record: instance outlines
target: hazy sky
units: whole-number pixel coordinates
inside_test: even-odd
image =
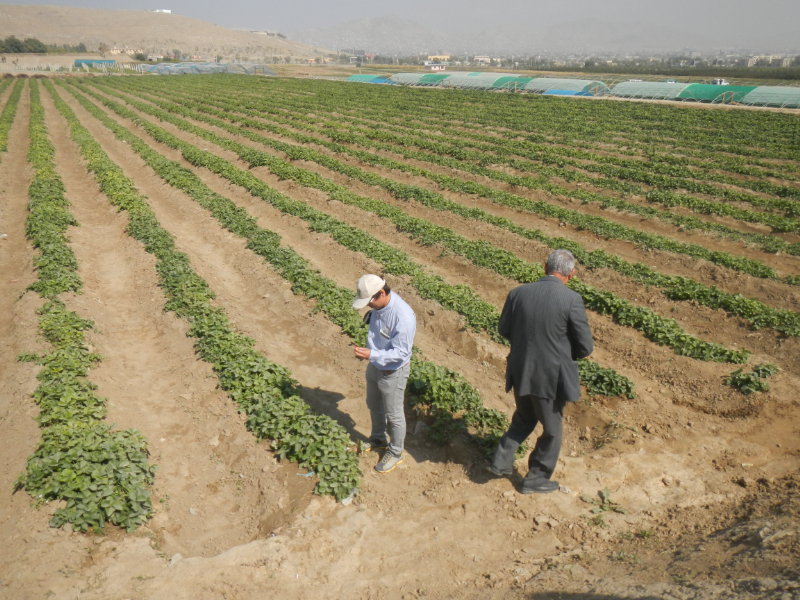
[[[228,27],[257,30],[264,29],[286,32],[315,27],[324,27],[363,17],[399,16],[447,33],[459,33],[501,26],[505,23],[519,24],[525,22],[542,26],[555,23],[583,19],[598,19],[620,22],[645,21],[664,25],[670,28],[685,28],[697,31],[711,30],[733,36],[745,36],[749,32],[757,37],[767,36],[771,30],[796,31],[800,40],[800,0],[492,0],[357,0],[229,0],[224,2],[204,0],[74,0],[63,2],[56,0],[32,0],[18,1],[0,0],[5,3],[29,5],[57,5],[110,9],[144,9],[161,8]]]

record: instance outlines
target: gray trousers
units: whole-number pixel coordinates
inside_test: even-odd
[[[410,363],[397,370],[388,373],[378,369],[370,363],[366,370],[367,396],[367,405],[371,413],[372,429],[370,438],[377,441],[386,441],[388,432],[390,441],[389,452],[393,455],[398,457],[402,454],[406,432],[406,424],[404,410],[404,393],[410,372]]]
[[[539,421],[543,426],[543,432],[537,440],[528,462],[529,470],[522,487],[527,487],[550,479],[556,467],[562,440],[563,414],[565,403],[532,395],[520,396],[515,395],[516,408],[509,428],[500,441],[493,460],[493,466],[498,470],[502,471],[513,467],[516,449],[532,434]]]

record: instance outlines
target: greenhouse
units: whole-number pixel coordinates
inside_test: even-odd
[[[639,98],[669,100],[675,99],[679,99],[682,92],[692,84],[687,83],[667,82],[638,82],[626,81],[615,85],[611,91],[612,96],[627,98]]]
[[[450,77],[450,73],[426,73],[417,81],[415,85],[422,86],[436,86],[440,85],[442,81]]]
[[[592,80],[561,78],[548,78],[543,77],[534,79],[526,84],[521,90],[536,93],[558,94],[562,91],[564,95],[604,95],[608,93],[609,89],[606,84],[600,81]]]
[[[364,74],[358,74],[350,76],[345,81],[352,82],[380,84],[395,83],[389,80],[388,76],[384,75]]]
[[[442,86],[464,89],[477,89],[481,90],[504,89],[513,89],[513,82],[529,82],[531,78],[526,78],[506,73],[451,73],[449,77],[442,81]]]
[[[396,73],[390,77],[391,80],[399,84],[406,85],[415,85],[426,75],[423,73]]]
[[[611,91],[612,96],[624,98],[634,98],[668,100],[680,100],[695,101],[707,103],[729,103],[740,102],[756,88],[752,86],[740,86],[688,83],[666,82],[640,82],[628,81],[617,84]]]
[[[185,62],[183,63],[162,63],[155,65],[149,69],[149,73],[163,75],[206,74],[215,74],[224,73],[258,75],[276,76],[276,73],[271,69],[263,64],[243,63],[218,63],[214,62],[204,63]]]
[[[754,89],[745,96],[741,101],[742,104],[757,106],[764,106],[786,108],[800,108],[800,87],[759,86]]]
[[[492,89],[506,89],[510,91],[521,91],[528,83],[534,79],[534,77],[510,76],[504,76],[506,77],[501,77],[492,84]]]

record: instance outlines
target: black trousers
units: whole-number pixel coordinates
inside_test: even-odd
[[[542,398],[531,395],[519,396],[515,394],[516,408],[509,428],[500,441],[493,460],[493,466],[498,470],[503,471],[513,467],[516,450],[533,432],[538,423],[542,422],[543,432],[537,440],[528,462],[529,471],[525,478],[524,488],[551,478],[556,467],[562,440],[564,402],[546,398]]]

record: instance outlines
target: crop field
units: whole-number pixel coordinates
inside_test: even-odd
[[[677,597],[716,598],[712,583],[725,578],[772,577],[774,597],[800,589],[795,568],[800,560],[800,403],[800,115],[782,111],[347,84],[333,81],[230,76],[120,77],[0,79],[0,273],[2,483],[0,487],[0,596],[12,598],[543,598],[556,591],[587,599],[668,590]],[[584,297],[596,351],[579,365],[583,398],[567,407],[556,493],[540,497],[517,494],[528,461],[521,454],[516,477],[493,480],[485,470],[513,411],[513,395],[505,393],[506,341],[496,329],[507,291],[543,276],[543,260],[558,247],[574,252],[579,266],[570,287]],[[375,474],[376,454],[362,452],[370,427],[363,364],[352,353],[367,340],[362,315],[351,308],[357,278],[377,272],[413,307],[419,323],[406,397],[407,461],[389,475]],[[741,584],[738,597],[758,597],[764,589]]]

